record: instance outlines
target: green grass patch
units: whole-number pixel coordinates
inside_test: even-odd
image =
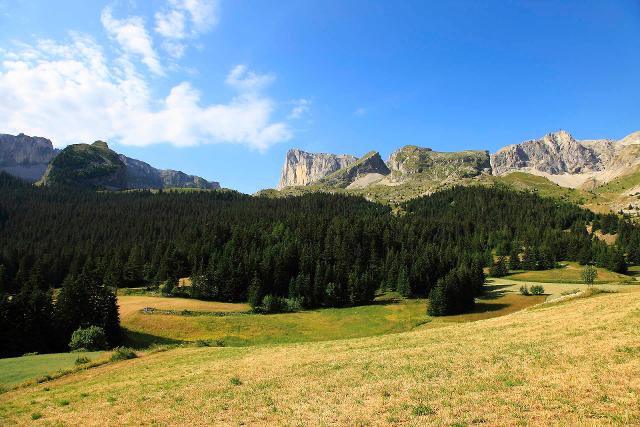
[[[85,358],[93,360],[105,353],[98,351],[95,352],[59,353],[55,354],[33,355],[20,357],[0,359],[0,386],[5,387],[10,387],[26,381],[44,377],[66,369],[71,369],[76,367],[76,361],[80,358]]]
[[[226,346],[240,346],[296,342],[319,341],[369,336],[406,331],[429,321],[426,312],[426,301],[421,299],[403,300],[392,294],[384,294],[372,305],[342,308],[321,309],[270,315],[250,314],[218,316],[202,315],[182,315],[178,307],[176,313],[162,312],[151,315],[137,311],[123,317],[122,323],[125,334],[125,344],[135,348],[141,348],[155,343],[170,344],[178,344],[190,341],[221,343]],[[127,310],[122,306],[127,300],[121,300],[121,310]]]

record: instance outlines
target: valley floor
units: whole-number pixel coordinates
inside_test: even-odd
[[[413,425],[597,425],[640,424],[640,292],[630,291],[541,305],[504,316],[475,322],[443,324],[439,329],[425,325],[409,332],[373,337],[308,343],[226,348],[178,348],[87,370],[51,382],[11,391],[0,396],[0,424],[137,425],[161,424],[194,425],[386,425],[403,423]]]

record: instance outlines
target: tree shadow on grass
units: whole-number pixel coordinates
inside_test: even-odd
[[[505,289],[510,287],[513,285],[507,285],[499,284],[491,285],[484,285],[484,292],[480,298],[484,300],[494,300],[503,297],[506,293]]]
[[[497,304],[493,303],[491,304],[480,302],[476,302],[476,303],[473,310],[468,313],[481,313],[488,312],[497,311],[505,309],[511,305],[509,304]]]
[[[185,341],[162,337],[140,332],[129,330],[125,328],[122,328],[123,341],[123,345],[138,350],[145,349],[153,345],[175,345],[184,343]]]

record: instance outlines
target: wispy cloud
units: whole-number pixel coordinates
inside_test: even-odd
[[[117,41],[123,51],[126,55],[139,56],[144,64],[155,74],[163,75],[164,73],[156,52],[153,47],[153,42],[151,37],[146,30],[143,19],[139,17],[132,17],[124,19],[117,19],[113,17],[111,8],[107,7],[102,11],[101,18],[101,23],[111,38]]]
[[[165,8],[155,14],[155,31],[164,39],[162,45],[165,50],[170,55],[175,58],[179,58],[183,55],[186,48],[188,39],[193,39],[209,31],[218,23],[219,5],[217,0],[169,0]]]
[[[310,100],[302,98],[292,101],[292,103],[294,106],[291,111],[287,117],[290,119],[298,119],[308,112],[311,104]]]
[[[272,83],[275,79],[275,75],[271,74],[259,74],[249,70],[246,65],[241,64],[232,68],[225,81],[229,86],[233,87],[242,92],[251,93],[259,91]]]

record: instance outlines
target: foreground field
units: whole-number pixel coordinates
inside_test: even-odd
[[[226,346],[238,346],[330,340],[371,336],[408,331],[427,322],[439,327],[444,322],[456,322],[477,320],[504,315],[543,301],[545,297],[524,297],[518,294],[517,289],[503,290],[501,286],[489,286],[486,295],[479,299],[476,309],[470,314],[432,319],[426,315],[426,300],[420,299],[404,300],[393,294],[382,295],[372,305],[335,309],[322,309],[271,315],[246,314],[248,307],[244,304],[230,304],[183,299],[146,296],[119,296],[122,327],[126,329],[127,345],[141,348],[153,343],[174,343],[199,340],[216,341]],[[141,310],[146,307],[173,311],[147,314]],[[209,312],[227,312],[228,316],[213,315]],[[181,310],[194,310],[185,314]]]
[[[228,348],[180,348],[92,369],[41,385],[9,392],[1,396],[0,423],[21,425],[34,423],[61,424],[188,424],[383,425],[399,423],[418,425],[501,425],[586,424],[590,425],[635,424],[640,423],[640,342],[637,331],[640,327],[640,292],[603,295],[530,309],[498,318],[433,328],[423,327],[411,332],[366,338],[302,344]]]

